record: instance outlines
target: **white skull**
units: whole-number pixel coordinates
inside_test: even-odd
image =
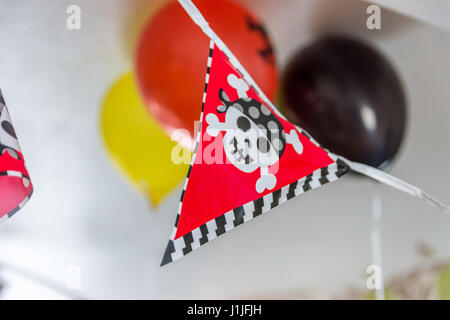
[[[278,162],[284,150],[286,143],[290,143],[295,144],[294,149],[300,154],[302,151],[302,146],[294,129],[289,135],[286,135],[280,122],[270,111],[270,110],[258,101],[248,98],[247,93],[249,86],[244,80],[239,78],[235,74],[230,74],[227,79],[229,84],[237,91],[239,99],[232,102],[224,90],[220,90],[219,96],[224,104],[217,107],[218,112],[226,112],[225,117],[225,122],[220,122],[216,114],[210,113],[206,115],[206,121],[208,125],[206,130],[209,135],[215,137],[221,132],[225,132],[223,143],[224,148],[227,159],[237,168],[241,171],[247,173],[251,173],[258,169],[261,169],[261,176],[256,183],[256,188],[257,192],[261,193],[266,189],[272,190],[275,186],[277,181],[275,175],[269,173],[269,166]]]

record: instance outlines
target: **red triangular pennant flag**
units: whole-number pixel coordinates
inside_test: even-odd
[[[181,197],[177,219],[161,264],[164,265],[182,257],[195,249],[237,226],[262,214],[295,196],[337,179],[351,169],[423,200],[449,213],[450,208],[418,188],[377,169],[339,157],[323,149],[308,134],[285,119],[271,103],[232,53],[210,27],[202,15],[190,0],[178,0],[193,20],[211,40],[206,79],[199,130],[192,162]]]
[[[335,156],[322,148],[305,132],[288,121],[276,110],[265,104],[256,91],[233,66],[227,56],[211,40],[201,118],[195,151],[180,201],[180,205],[175,227],[163,258],[162,265],[173,261],[239,225],[275,207],[293,197],[332,181],[349,171],[349,167]]]
[[[0,195],[1,199],[0,204],[0,223],[11,217],[26,204],[33,192],[33,188],[17,138],[4,100],[0,89]]]

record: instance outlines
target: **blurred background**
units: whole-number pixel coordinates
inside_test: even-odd
[[[383,270],[388,296],[400,299],[415,298],[449,298],[450,282],[448,263],[450,259],[450,217],[414,198],[355,175],[347,175],[338,181],[291,200],[265,215],[228,233],[182,259],[162,268],[159,265],[175,220],[185,168],[178,166],[170,177],[162,178],[160,194],[139,180],[153,178],[131,172],[108,138],[108,132],[116,132],[120,139],[141,147],[155,176],[164,169],[164,162],[150,154],[151,143],[134,144],[133,138],[155,133],[159,142],[168,138],[159,131],[128,136],[104,119],[108,101],[117,101],[110,87],[124,74],[139,74],[136,49],[146,25],[167,0],[52,0],[14,1],[0,0],[0,85],[10,112],[35,189],[32,199],[16,216],[0,225],[0,298],[5,299],[144,299],[337,298],[366,299],[374,293],[366,288],[367,267],[372,264],[371,237],[372,196],[379,193],[382,200],[381,238]],[[390,173],[418,186],[447,203],[449,198],[450,128],[450,38],[449,1],[376,1],[381,7],[381,29],[370,30],[366,23],[370,2],[353,0],[235,0],[261,19],[271,40],[280,82],[291,58],[322,34],[347,34],[362,40],[380,52],[396,72],[404,90],[407,112],[403,140],[394,160],[388,167]],[[68,27],[74,13],[72,4],[80,9],[81,29]],[[138,83],[135,94],[126,91],[130,100],[138,96],[148,103],[144,84]],[[281,101],[279,92],[273,84],[274,95]],[[169,141],[160,148],[170,149]],[[147,126],[158,123],[152,119]]]

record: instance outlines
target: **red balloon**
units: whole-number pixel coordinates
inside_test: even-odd
[[[169,134],[175,129],[181,128],[189,130],[191,140],[194,132],[194,122],[199,120],[206,72],[206,66],[209,49],[209,39],[191,19],[177,2],[172,1],[155,14],[144,29],[137,46],[135,65],[139,87],[149,110]],[[269,98],[273,100],[278,88],[278,74],[273,53],[272,46],[264,27],[259,19],[240,5],[230,0],[196,0],[195,4],[210,24],[212,28],[227,45]]]

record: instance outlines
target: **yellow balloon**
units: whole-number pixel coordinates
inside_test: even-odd
[[[150,117],[139,97],[132,73],[128,73],[117,80],[105,97],[101,117],[101,128],[104,141],[111,157],[115,163],[126,175],[136,187],[150,198],[151,204],[155,206],[186,177],[189,164],[185,163],[175,164],[171,158],[172,151],[179,147],[164,133],[155,120]],[[188,158],[192,157],[189,152]]]

